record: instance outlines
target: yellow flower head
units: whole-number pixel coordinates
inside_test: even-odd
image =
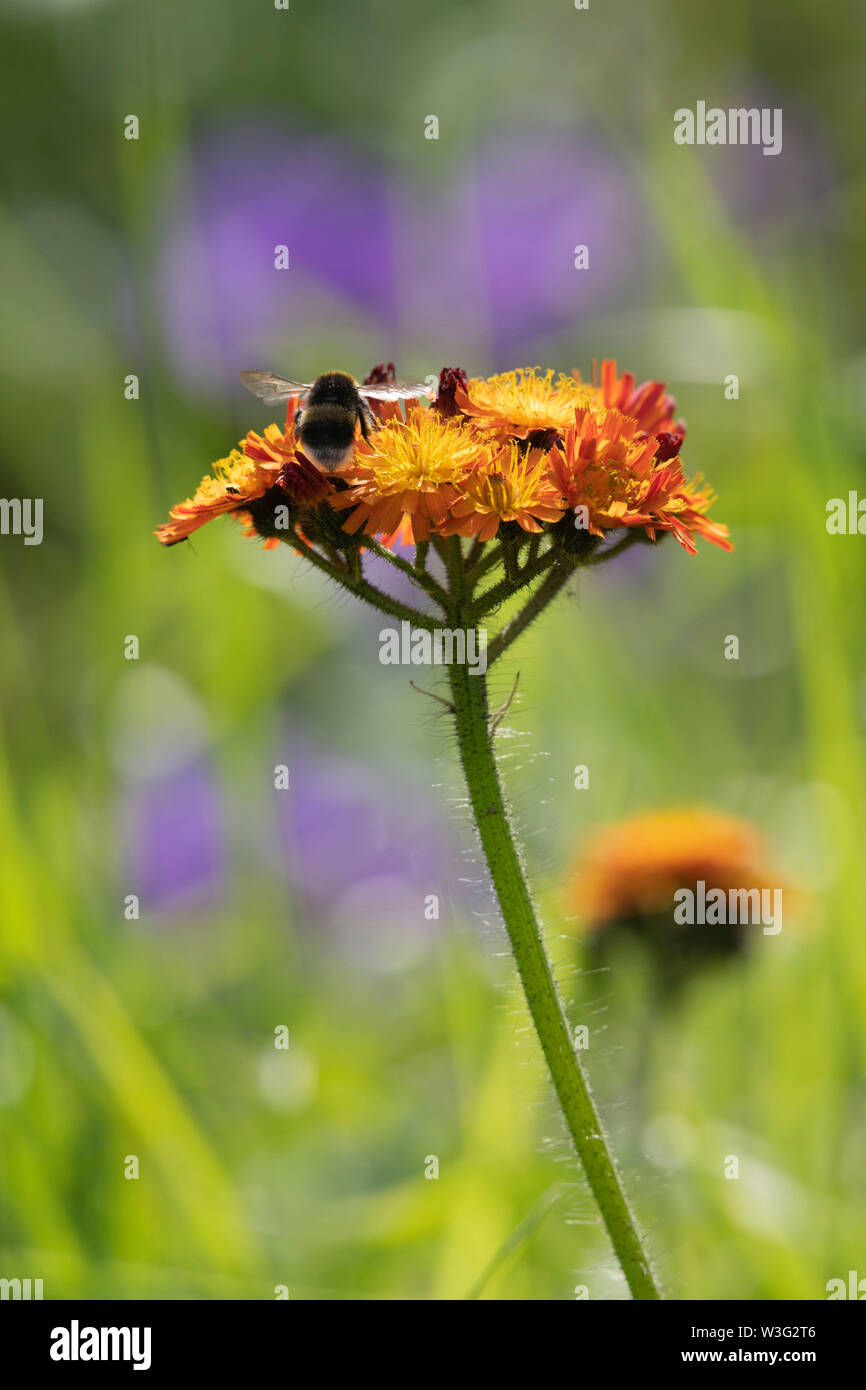
[[[442,533],[476,537],[483,542],[496,536],[500,522],[516,522],[524,531],[539,533],[542,529],[541,521],[558,521],[564,508],[558,490],[550,478],[546,455],[539,449],[524,450],[512,442],[464,476],[461,486],[461,495],[453,504],[450,517],[440,527]]]
[[[333,505],[339,510],[354,508],[344,525],[346,532],[390,536],[397,532],[405,518],[409,518],[414,541],[429,539],[431,524],[438,527],[459,495],[459,482],[466,471],[485,463],[491,450],[459,420],[444,420],[435,412],[418,408],[409,412],[407,421],[391,420],[374,433],[370,441],[358,441],[354,464],[341,473],[353,486],[333,499]]]
[[[512,438],[523,439],[540,432],[560,433],[573,421],[575,408],[591,403],[598,394],[593,387],[561,374],[555,377],[552,369],[542,374],[537,367],[517,370],[483,379],[470,379],[466,389],[457,387],[455,394],[457,406],[482,430],[500,439]]]

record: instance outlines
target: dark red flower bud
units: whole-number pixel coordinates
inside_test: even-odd
[[[384,385],[392,383],[396,380],[396,370],[394,362],[384,364],[379,364],[375,366],[365,378],[363,384],[366,385]]]
[[[438,394],[433,406],[441,416],[448,418],[462,413],[456,403],[455,392],[458,386],[465,392],[468,386],[468,380],[466,372],[461,368],[454,368],[444,367],[441,372],[439,379]]]
[[[685,426],[682,422],[678,422],[671,431],[665,431],[656,435],[658,446],[655,459],[660,462],[668,461],[678,455],[682,447],[686,431]]]

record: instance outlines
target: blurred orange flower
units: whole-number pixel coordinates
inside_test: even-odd
[[[749,822],[712,809],[700,807],[682,807],[646,813],[602,828],[587,842],[576,863],[576,875],[569,893],[570,903],[591,932],[611,924],[672,913],[675,890],[703,881],[708,889],[759,888],[774,886],[766,838]]]

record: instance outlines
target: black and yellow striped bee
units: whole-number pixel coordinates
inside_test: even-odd
[[[324,470],[333,471],[350,459],[358,426],[365,440],[378,423],[368,404],[368,400],[392,402],[415,399],[431,395],[433,389],[421,383],[406,384],[395,381],[359,385],[350,374],[340,371],[330,371],[319,376],[311,383],[302,383],[288,380],[267,372],[245,371],[240,374],[244,385],[267,404],[280,404],[298,396],[295,426],[299,442],[307,455]]]

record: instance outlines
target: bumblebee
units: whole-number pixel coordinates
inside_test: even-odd
[[[246,388],[269,405],[284,403],[297,396],[298,402],[295,417],[295,430],[304,453],[325,471],[334,471],[350,460],[358,427],[366,440],[378,424],[368,402],[409,400],[431,395],[432,389],[421,383],[407,384],[394,381],[359,385],[350,374],[340,371],[330,371],[319,376],[311,383],[302,383],[288,380],[267,372],[245,371],[240,374]]]

